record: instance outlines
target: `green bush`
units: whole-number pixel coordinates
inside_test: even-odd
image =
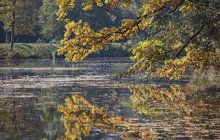
[[[56,50],[55,46],[54,46],[47,44],[40,44],[36,45],[34,48],[33,46],[34,57],[37,58],[51,58],[52,57],[52,53],[55,49]]]

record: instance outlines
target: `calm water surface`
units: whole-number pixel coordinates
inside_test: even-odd
[[[20,60],[0,61],[0,139],[5,140],[57,140],[78,138],[87,139],[109,139],[173,139],[220,139],[220,91],[203,91],[197,92],[189,91],[184,84],[147,79],[139,76],[128,78],[118,78],[115,74],[126,69],[131,65],[131,61],[125,58],[113,58],[109,59],[104,58],[100,59],[87,60],[77,64],[63,61],[51,62],[51,60]],[[67,113],[62,110],[57,109],[60,104]],[[81,101],[78,105],[74,99]],[[124,120],[116,122],[116,118]],[[92,110],[88,110],[91,106]],[[67,99],[71,100],[68,103]]]

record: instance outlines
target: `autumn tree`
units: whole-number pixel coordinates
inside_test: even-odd
[[[9,26],[11,26],[11,30],[10,28],[11,34],[11,46],[10,50],[12,51],[13,50],[14,38],[14,34],[15,18],[15,8],[16,0],[6,1],[8,0],[1,0],[0,3],[0,20],[5,24],[3,25]],[[6,28],[8,27],[5,27],[6,31],[7,30]],[[9,24],[10,22],[10,25]],[[7,37],[6,38],[7,40]]]
[[[35,1],[23,0],[0,0],[0,22],[1,20],[4,24],[4,28],[6,32],[10,32],[11,36],[11,40],[10,38],[11,44],[11,51],[13,50],[14,40],[14,36],[17,35],[27,35],[34,34],[34,32],[33,30],[37,23],[37,18],[38,9],[40,2],[40,0]]]
[[[94,30],[89,23],[84,20],[73,20],[68,17],[68,11],[76,9],[76,4],[77,0],[58,0],[59,8],[57,15],[59,19],[66,22],[65,31],[63,42],[63,47],[59,49],[59,54],[65,54],[67,61],[81,61],[92,53],[104,48],[110,43],[117,42],[122,42],[126,40],[145,33],[144,39],[132,47],[131,51],[133,54],[132,58],[135,62],[132,68],[122,75],[128,75],[133,74],[138,71],[146,71],[148,74],[159,77],[169,77],[172,79],[180,79],[185,75],[188,69],[204,69],[210,66],[219,67],[220,62],[219,23],[220,16],[219,13],[219,8],[220,2],[217,0],[142,0],[139,9],[136,19],[122,19],[120,26],[107,26]],[[121,7],[128,8],[135,3],[135,1],[129,0],[105,0],[104,2],[100,0],[86,0],[80,1],[82,8],[85,12],[92,10],[95,5],[109,9]]]
[[[88,11],[86,12],[84,11],[80,1],[76,1],[76,4],[75,2],[76,7],[73,11],[69,11],[68,14],[68,18],[71,20],[80,20],[80,19],[89,23],[93,29],[98,29],[102,27],[108,26],[109,24],[114,25],[119,25],[122,14],[121,10],[120,9],[108,10],[104,10],[104,7],[102,7],[94,6],[93,10]],[[63,36],[64,30],[64,26],[63,22],[61,22],[57,21],[56,13],[58,9],[58,5],[53,1],[55,0],[43,0],[40,8],[39,17],[39,22],[41,29],[41,35],[43,36],[43,40],[47,42],[53,40],[53,39],[57,40],[61,40]],[[93,22],[95,18],[96,22]]]
[[[43,41],[44,39],[47,43],[48,42],[54,39],[55,40],[61,40],[63,35],[64,28],[64,24],[62,22],[58,22],[57,20],[56,13],[58,9],[58,7],[54,1],[55,0],[43,0],[40,9],[38,17],[39,19],[39,23],[41,30],[40,32],[43,37]]]

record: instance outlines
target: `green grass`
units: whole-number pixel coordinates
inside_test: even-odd
[[[56,52],[56,47],[49,44],[41,43],[15,43],[14,47],[13,52],[10,52],[10,44],[0,44],[0,59],[11,59],[9,58],[16,59],[23,59],[34,58],[43,59],[48,58],[52,58],[52,54],[55,50]]]

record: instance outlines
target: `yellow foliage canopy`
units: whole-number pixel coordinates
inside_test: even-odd
[[[196,2],[185,0],[144,0],[141,5],[139,12],[139,17],[136,19],[123,19],[120,26],[104,27],[96,31],[86,22],[81,20],[77,21],[70,20],[67,16],[68,11],[73,10],[76,4],[76,0],[57,0],[59,5],[58,19],[66,21],[66,30],[63,41],[63,46],[58,50],[59,54],[64,54],[67,61],[81,61],[92,53],[104,48],[110,43],[123,41],[127,39],[131,39],[135,36],[140,34],[143,32],[151,32],[150,36],[145,37],[143,41],[138,43],[130,50],[133,54],[132,58],[135,62],[134,66],[123,75],[129,75],[141,70],[145,70],[152,75],[160,77],[169,77],[172,79],[178,79],[183,77],[188,68],[195,69],[203,69],[209,66],[213,66],[218,67],[220,63],[219,47],[220,45],[218,39],[220,34],[215,32],[216,28],[218,28],[218,16],[216,4],[220,2],[213,2],[206,0],[209,4],[207,5],[202,2]],[[81,4],[84,11],[92,10],[94,5],[103,6],[108,6],[112,8],[117,8],[123,6],[128,7],[134,3],[134,1],[128,0],[107,0],[103,1],[99,0],[83,0]]]

